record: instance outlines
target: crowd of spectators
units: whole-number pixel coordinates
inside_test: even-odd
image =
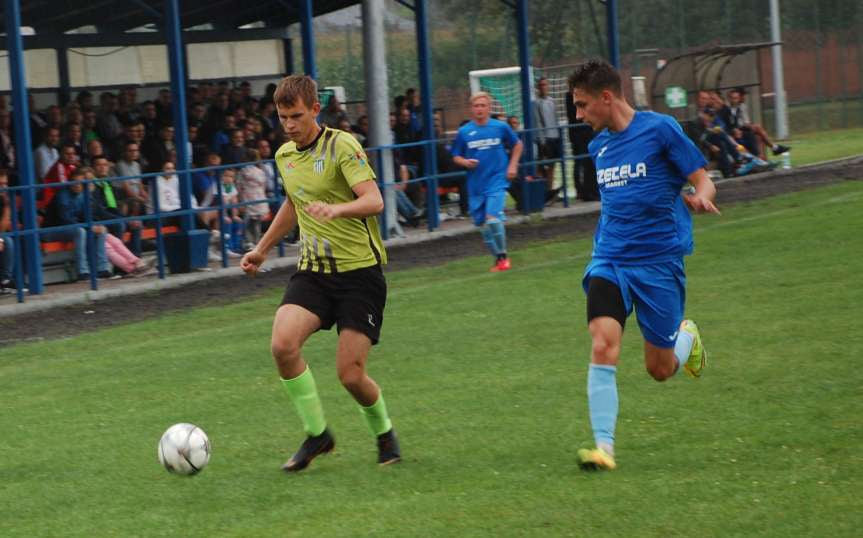
[[[63,106],[55,104],[39,110],[31,94],[29,108],[36,184],[59,186],[38,189],[36,194],[42,240],[75,241],[79,279],[92,273],[79,249],[82,245],[78,232],[51,231],[46,228],[84,221],[84,216],[75,210],[84,189],[63,184],[75,179],[105,179],[92,184],[88,190],[93,220],[142,216],[153,212],[157,202],[160,212],[180,211],[179,182],[176,175],[178,152],[174,142],[175,126],[171,91],[162,88],[155,99],[139,102],[135,86],[115,91],[104,91],[97,95],[84,90]],[[226,212],[226,228],[231,230],[229,255],[236,256],[256,242],[272,209],[265,200],[275,198],[280,188],[274,164],[260,161],[272,158],[272,151],[285,141],[271,97],[276,85],[269,85],[263,97],[253,97],[249,81],[232,88],[227,82],[213,83],[204,82],[190,88],[187,94],[188,160],[182,168],[229,165],[237,167],[194,173],[192,207],[213,210],[197,212],[198,224],[213,231],[214,238],[220,238],[218,215],[219,191],[225,200],[244,205]],[[18,176],[13,127],[7,100],[0,95],[0,169],[9,185],[16,185]],[[129,240],[126,244],[136,258],[141,255],[140,228],[154,223],[134,220],[108,226],[104,233]],[[100,267],[93,270],[102,278],[115,274],[102,260],[102,226],[94,227]],[[142,264],[114,264],[122,273],[139,274]],[[0,286],[15,286],[10,274],[0,272]],[[139,177],[145,173],[160,173],[154,179]],[[4,194],[3,205],[8,211],[8,194]],[[167,215],[162,225],[177,219]],[[213,248],[210,257],[218,256]]]
[[[740,176],[774,168],[780,163],[768,160],[767,148],[776,156],[788,152],[791,148],[773,142],[764,128],[760,125],[751,122],[746,103],[746,88],[734,88],[726,92],[727,101],[718,91],[699,91],[696,100],[698,116],[693,126],[690,135],[713,166],[721,172],[724,177]]]

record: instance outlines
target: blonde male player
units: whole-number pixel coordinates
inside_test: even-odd
[[[683,257],[693,251],[692,223],[689,211],[719,213],[713,202],[717,190],[704,169],[705,159],[672,117],[656,113],[636,111],[624,99],[619,73],[605,61],[593,60],[578,66],[570,78],[569,83],[578,118],[599,134],[589,144],[590,155],[595,162],[602,203],[591,260],[584,272],[583,286],[586,293],[588,326],[592,341],[591,362],[588,373],[588,405],[596,448],[578,450],[578,462],[583,469],[615,469],[614,434],[618,410],[616,371],[625,321],[634,308],[644,341],[644,363],[650,375],[659,382],[674,375],[682,367],[692,378],[701,376],[706,356],[696,324],[683,318],[686,282]],[[687,182],[694,186],[694,193],[682,195],[681,191]]]
[[[336,324],[339,335],[336,361],[339,380],[357,402],[372,432],[377,438],[379,465],[400,462],[400,449],[379,387],[366,373],[365,365],[371,346],[378,342],[386,299],[386,284],[382,270],[386,257],[375,216],[383,210],[383,201],[365,153],[354,137],[340,130],[319,126],[316,119],[320,111],[316,82],[307,76],[287,76],[278,84],[274,97],[279,119],[290,141],[278,150],[275,157],[287,196],[271,225],[256,247],[242,258],[241,267],[248,274],[255,275],[273,246],[299,223],[301,245],[297,271],[291,278],[273,323],[271,349],[284,386],[302,421],[307,438],[282,469],[289,472],[303,470],[316,456],[333,450],[335,441],[326,423],[313,375],[301,355],[302,346],[311,334]]]

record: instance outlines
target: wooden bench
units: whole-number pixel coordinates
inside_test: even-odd
[[[74,251],[75,245],[73,241],[41,241],[43,276],[43,283],[48,284],[67,282],[74,282],[77,278],[77,271]],[[156,238],[156,228],[142,228],[141,233],[142,240],[151,240]],[[178,232],[180,228],[176,226],[163,226],[161,230],[164,235]],[[127,231],[122,238],[125,243],[131,239],[131,233]]]

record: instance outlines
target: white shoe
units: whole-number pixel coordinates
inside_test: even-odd
[[[219,253],[212,249],[208,250],[208,260],[210,261],[214,261],[218,262],[222,261],[222,257]]]

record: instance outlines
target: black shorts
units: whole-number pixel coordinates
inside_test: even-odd
[[[336,323],[338,332],[345,328],[351,328],[368,336],[373,344],[378,343],[386,300],[386,282],[380,265],[373,266],[334,274],[324,274],[306,271],[297,271],[291,278],[283,297],[281,304],[294,304],[309,310],[321,319],[321,329],[328,330]]]
[[[562,155],[562,149],[561,140],[558,138],[550,138],[543,142],[538,144],[539,160],[554,159],[559,159]]]

